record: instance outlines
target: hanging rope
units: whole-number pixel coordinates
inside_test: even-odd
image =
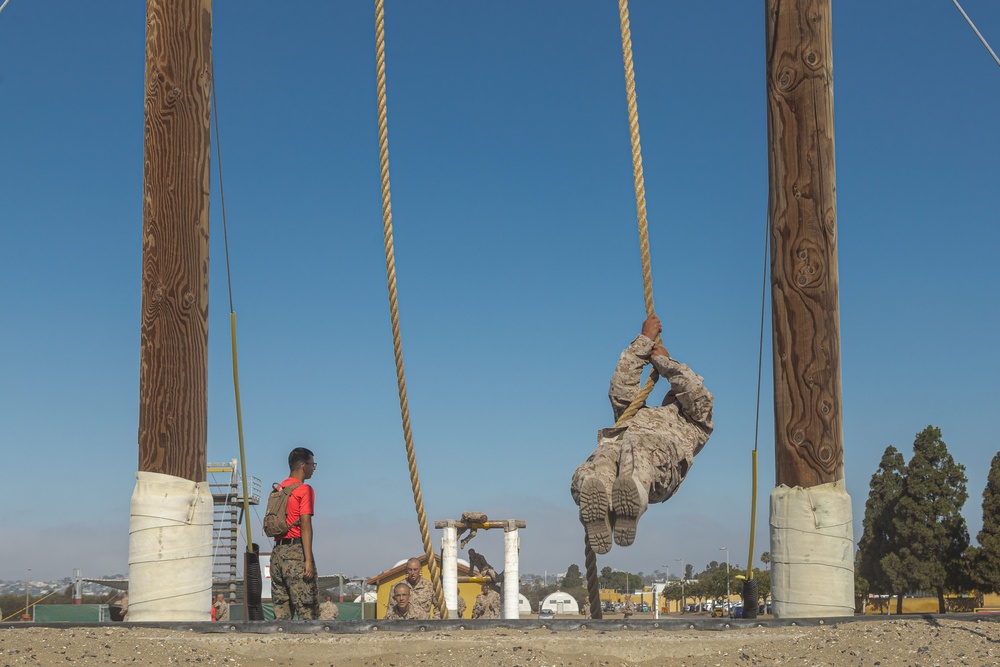
[[[648,226],[637,105],[630,27],[627,0],[619,0],[620,24],[625,75],[628,113],[631,144],[634,182],[640,246],[645,307],[647,315],[654,313],[654,307]],[[615,426],[620,427],[630,420],[644,404],[660,375],[653,369],[644,386],[616,422]],[[656,342],[660,343],[659,336]]]
[[[645,309],[648,316],[654,312],[654,305],[648,227],[636,93],[628,8],[628,0],[619,0],[620,27],[625,77],[635,193],[641,258]],[[592,618],[603,618],[603,611],[600,603],[596,556],[588,543],[585,548],[587,586],[591,602]],[[644,405],[660,376],[654,368],[643,387],[615,423],[615,427],[621,427],[630,420]],[[658,345],[661,341],[659,335],[655,341]]]
[[[378,103],[378,121],[384,242],[391,323],[399,399],[409,473],[422,541],[428,564],[436,601],[441,618],[447,618],[448,611],[445,605],[440,576],[432,544],[421,493],[409,415],[401,343],[394,259],[388,154],[384,33],[384,0],[376,0],[377,97]]]

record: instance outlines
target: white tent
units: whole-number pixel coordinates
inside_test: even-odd
[[[555,614],[579,614],[579,606],[575,599],[569,594],[561,591],[557,591],[550,594],[543,599],[540,605],[540,611],[545,610],[550,610]]]
[[[518,606],[518,610],[519,614],[530,614],[532,610],[531,611],[531,606],[529,601],[524,594],[519,594]]]

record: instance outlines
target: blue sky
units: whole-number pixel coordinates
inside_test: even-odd
[[[606,387],[619,351],[636,334],[644,313],[616,2],[386,3],[390,162],[403,343],[418,464],[430,522],[471,510],[528,522],[521,534],[521,570],[541,574],[583,563],[582,534],[568,490],[570,475],[611,420]],[[421,550],[399,420],[384,272],[375,101],[374,15],[371,2],[215,3],[213,38],[249,472],[268,483],[283,478],[288,449],[304,445],[317,452],[317,556],[321,571],[370,576]],[[5,507],[1,520],[0,579],[64,577],[80,566],[88,577],[126,571],[128,508],[137,462],[143,131],[144,4],[12,0],[0,16],[0,350],[0,455]],[[966,514],[973,538],[981,523],[981,493],[996,450],[998,279],[996,274],[1000,72],[951,2],[836,2],[833,19],[839,256],[846,475],[859,534],[869,479],[889,443],[909,454],[915,432],[936,424],[969,478]],[[746,565],[767,178],[763,3],[668,3],[645,0],[631,7],[656,302],[669,351],[703,375],[716,396],[715,433],[676,497],[646,513],[633,548],[615,548],[598,563],[635,572],[725,560]],[[237,456],[223,236],[213,153],[208,459],[221,462]],[[767,548],[767,498],[774,481],[769,336],[765,348],[756,557]],[[1000,6],[987,0],[965,0],[963,6],[994,46],[1000,39]],[[472,544],[496,564],[503,560],[500,534],[480,534]]]

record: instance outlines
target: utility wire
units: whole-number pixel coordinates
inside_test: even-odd
[[[1000,59],[994,51],[981,33],[968,15],[964,10],[957,0],[952,0],[954,5],[960,12],[981,42],[990,54],[998,66],[1000,66]]]

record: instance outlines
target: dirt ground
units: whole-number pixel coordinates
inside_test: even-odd
[[[968,616],[925,617],[761,626],[752,621],[700,623],[695,630],[689,624],[653,627],[652,622],[631,623],[627,629],[618,622],[590,623],[582,630],[578,621],[548,624],[511,622],[505,627],[467,629],[474,624],[444,626],[427,625],[411,627],[412,632],[400,632],[379,623],[374,631],[371,622],[326,623],[282,628],[270,623],[252,629],[239,623],[226,632],[216,625],[153,627],[98,625],[33,627],[29,624],[0,626],[0,667],[88,665],[225,665],[231,667],[328,667],[406,667],[418,665],[504,667],[619,667],[623,666],[716,667],[752,665],[922,667],[953,665],[985,666],[1000,665],[1000,619]]]

